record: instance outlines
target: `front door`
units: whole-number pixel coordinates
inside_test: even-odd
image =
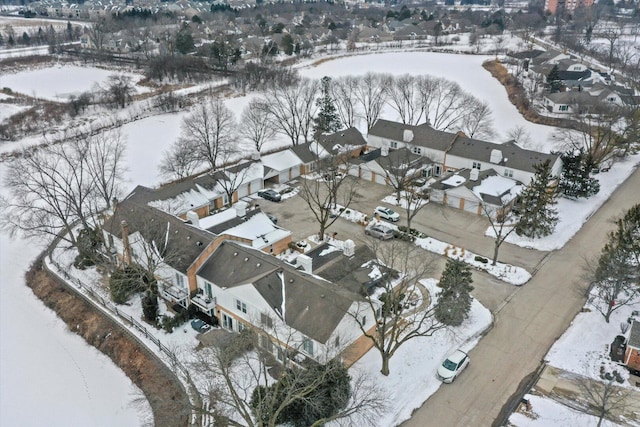
[[[223,313],[222,316],[223,323],[223,327],[228,330],[233,331],[233,318]]]

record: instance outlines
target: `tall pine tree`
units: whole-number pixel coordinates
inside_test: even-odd
[[[336,110],[333,99],[330,92],[331,78],[326,76],[321,79],[321,97],[317,99],[316,103],[319,108],[319,112],[317,116],[314,120],[314,133],[316,137],[321,134],[328,133],[332,133],[338,131],[342,126],[341,122]]]
[[[587,198],[598,193],[600,188],[598,180],[590,175],[595,166],[589,155],[582,150],[576,152],[566,152],[561,155],[563,162],[563,171],[559,183],[559,189],[562,194],[569,198],[575,199],[582,198]]]
[[[560,78],[558,65],[556,64],[552,68],[547,76],[547,83],[549,87],[551,93],[561,92],[560,91],[562,87],[562,81]]]
[[[471,271],[469,265],[460,260],[448,259],[446,265],[439,282],[439,286],[442,288],[434,314],[437,320],[444,324],[451,326],[460,326],[467,317],[470,310],[472,299],[470,293],[474,288],[470,285],[473,281],[471,277]]]
[[[551,234],[554,230],[558,220],[557,210],[553,207],[557,204],[557,187],[551,185],[554,178],[551,172],[551,162],[548,160],[543,163],[534,166],[536,172],[534,177],[530,184],[524,189],[520,196],[521,215],[516,225],[515,230],[518,235],[533,238],[540,238]]]

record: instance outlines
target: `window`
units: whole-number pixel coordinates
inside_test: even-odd
[[[266,327],[271,328],[273,327],[273,321],[271,317],[267,314],[265,313],[261,313],[261,325]]]
[[[436,165],[434,171],[434,175],[436,176],[440,176],[442,172],[442,169],[440,165]]]
[[[225,193],[223,196],[223,203],[225,206],[229,204],[229,198],[227,194]]]
[[[212,288],[210,283],[206,282],[205,283],[205,291],[206,295],[208,298],[212,298]]]
[[[183,287],[184,285],[184,278],[181,274],[176,272],[175,275],[175,284],[180,287]]]
[[[311,171],[315,171],[317,168],[316,162],[315,161],[313,162],[309,165],[309,170]]]
[[[568,105],[560,105],[559,107],[559,111],[568,111]]]
[[[282,362],[283,362],[285,358],[285,354],[284,350],[280,347],[278,347],[277,352],[277,359]]]
[[[480,162],[476,162],[474,161],[472,165],[472,168],[475,169],[481,170],[481,164]]]
[[[247,312],[247,310],[246,303],[243,302],[239,300],[236,300],[236,306],[237,310],[242,312],[246,314]]]
[[[509,169],[510,168],[505,168],[504,172],[504,176],[507,177],[513,177],[513,170]]]
[[[412,152],[417,155],[422,155],[422,152],[421,147],[415,147],[415,145],[412,149]]]
[[[398,143],[395,141],[390,141],[390,148],[397,149],[398,147]]]
[[[303,351],[312,356],[314,354],[313,349],[314,351],[313,345],[313,341],[305,337],[302,343]]]
[[[246,325],[240,322],[237,323],[238,327],[238,332],[241,332],[246,329]]]
[[[360,324],[364,326],[366,323],[366,316],[362,316],[361,322],[362,323]]]

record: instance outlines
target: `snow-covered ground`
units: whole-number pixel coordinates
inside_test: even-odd
[[[530,413],[522,412],[516,412],[511,415],[509,419],[509,425],[516,427],[594,427],[598,425],[598,417],[576,411],[549,398],[535,395],[525,395],[525,399],[529,399],[532,409]],[[616,425],[605,419],[600,426],[604,427],[611,427]]]
[[[142,79],[142,75],[131,73],[122,73],[95,67],[84,67],[72,65],[58,65],[53,67],[24,71],[13,74],[5,74],[0,77],[0,88],[9,88],[15,92],[21,93],[31,96],[41,98],[66,101],[72,95],[77,95],[83,92],[95,90],[95,85],[104,85],[107,81],[108,77],[115,74],[124,74],[130,76],[134,84]],[[140,93],[149,89],[139,86],[135,86],[136,91]]]
[[[604,316],[587,303],[585,307],[592,311],[578,313],[570,326],[552,347],[545,358],[549,365],[595,379],[600,380],[600,368],[603,364],[607,373],[617,369],[624,378],[628,378],[628,371],[609,360],[608,347],[617,335],[625,335],[621,330],[621,324],[627,324],[627,320],[633,311],[640,311],[640,303],[620,308],[612,313],[610,323],[606,323]],[[623,385],[630,386],[626,381]],[[635,319],[640,321],[640,316]]]
[[[418,338],[406,342],[397,352],[390,361],[390,375],[387,377],[380,375],[381,361],[379,353],[374,350],[369,351],[364,357],[354,364],[353,368],[367,371],[372,377],[376,378],[377,383],[384,391],[390,403],[385,413],[377,422],[379,427],[394,426],[409,418],[413,410],[417,408],[443,384],[436,378],[436,372],[438,367],[448,355],[458,348],[468,351],[476,345],[480,333],[486,329],[492,322],[491,313],[474,298],[469,316],[463,325],[448,332],[442,330],[430,337]],[[421,281],[433,296],[437,288],[435,279]]]
[[[612,194],[618,186],[628,178],[640,162],[640,155],[633,155],[613,165],[609,171],[600,173],[596,176],[600,183],[600,190],[598,194],[587,199],[573,200],[559,197],[556,207],[559,219],[553,234],[537,239],[530,239],[511,232],[506,241],[519,246],[547,251],[561,248],[577,233],[582,226]],[[493,229],[489,226],[484,234],[490,236],[495,236]]]
[[[133,399],[141,396],[141,391],[104,355],[89,345],[80,337],[69,331],[66,325],[37,299],[24,283],[24,272],[43,247],[37,241],[20,239],[11,241],[6,234],[0,234],[0,335],[0,426],[138,426],[148,421],[150,408],[143,414],[129,404]]]
[[[8,118],[13,115],[29,107],[14,105],[12,104],[0,103],[0,123],[1,123]]]

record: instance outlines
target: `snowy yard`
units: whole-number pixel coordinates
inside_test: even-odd
[[[618,186],[630,176],[640,162],[640,155],[633,155],[614,164],[609,171],[600,173],[596,176],[600,182],[600,190],[598,194],[587,199],[571,200],[560,196],[556,206],[559,216],[559,220],[554,233],[549,236],[537,239],[530,239],[511,232],[506,241],[519,246],[540,250],[548,251],[561,248],[577,233],[582,226],[612,194]],[[492,237],[496,235],[489,226],[484,234]]]
[[[525,411],[515,412],[509,417],[509,425],[516,427],[595,427],[598,423],[598,417],[576,411],[549,398],[535,395],[525,395],[525,398],[530,400],[532,410],[529,414]],[[611,427],[617,425],[603,419],[602,427]]]

